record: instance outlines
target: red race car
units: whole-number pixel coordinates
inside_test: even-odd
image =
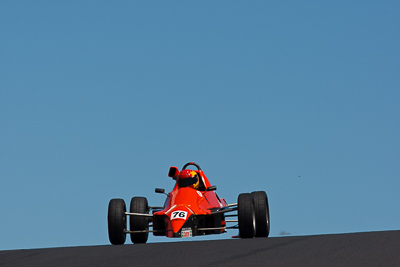
[[[155,207],[149,206],[146,197],[132,197],[130,204],[130,211],[127,213],[124,199],[111,199],[108,208],[108,231],[111,244],[118,245],[125,244],[126,234],[130,234],[132,243],[146,243],[150,231],[155,236],[178,237],[191,237],[200,235],[217,234],[225,233],[227,229],[239,229],[239,238],[268,237],[270,229],[268,199],[265,191],[258,191],[250,193],[243,193],[238,196],[237,203],[227,204],[225,200],[216,194],[216,186],[212,186],[199,165],[193,162],[189,162],[183,166],[181,172],[177,167],[171,166],[168,175],[177,181],[173,189],[168,195],[164,189],[155,188],[155,193],[165,193],[167,197],[163,207]],[[127,229],[127,216],[131,217],[129,223],[131,229]],[[190,165],[195,166],[197,170],[186,169]],[[225,218],[237,217],[232,221]],[[227,227],[227,223],[234,224]],[[236,214],[228,214],[232,212]]]

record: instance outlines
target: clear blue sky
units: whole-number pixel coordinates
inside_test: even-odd
[[[304,1],[119,1],[0,1],[0,250],[14,249],[108,244],[106,215],[110,198],[124,198],[128,204],[132,196],[147,196],[151,205],[162,205],[165,196],[153,193],[156,186],[171,190],[174,182],[166,175],[171,164],[180,167],[188,161],[198,162],[212,183],[218,187],[217,194],[235,203],[238,193],[265,190],[270,198],[271,236],[280,236],[283,232],[293,235],[307,235],[400,229],[399,197],[400,175],[400,3],[396,1],[336,1],[332,2]],[[151,236],[148,242],[162,242],[172,240]],[[228,238],[238,232],[232,230],[227,234],[209,238]]]

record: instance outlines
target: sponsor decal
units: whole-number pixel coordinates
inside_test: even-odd
[[[192,232],[191,228],[182,228],[181,233],[181,237],[184,238],[188,237],[192,237]]]

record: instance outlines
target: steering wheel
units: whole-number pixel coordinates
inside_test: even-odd
[[[198,170],[201,170],[200,166],[197,164],[193,162],[189,162],[187,163],[183,166],[182,170],[185,170],[188,166],[192,165],[196,167],[197,167]]]

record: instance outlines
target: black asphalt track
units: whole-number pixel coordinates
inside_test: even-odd
[[[77,247],[42,249],[0,251],[0,267],[11,266],[15,267],[22,266],[153,266],[320,266],[324,267],[331,266],[400,266],[400,231],[383,231],[376,232],[310,236],[300,236],[265,238],[247,239],[235,239],[211,241],[178,242],[166,243],[153,243],[137,245]]]

